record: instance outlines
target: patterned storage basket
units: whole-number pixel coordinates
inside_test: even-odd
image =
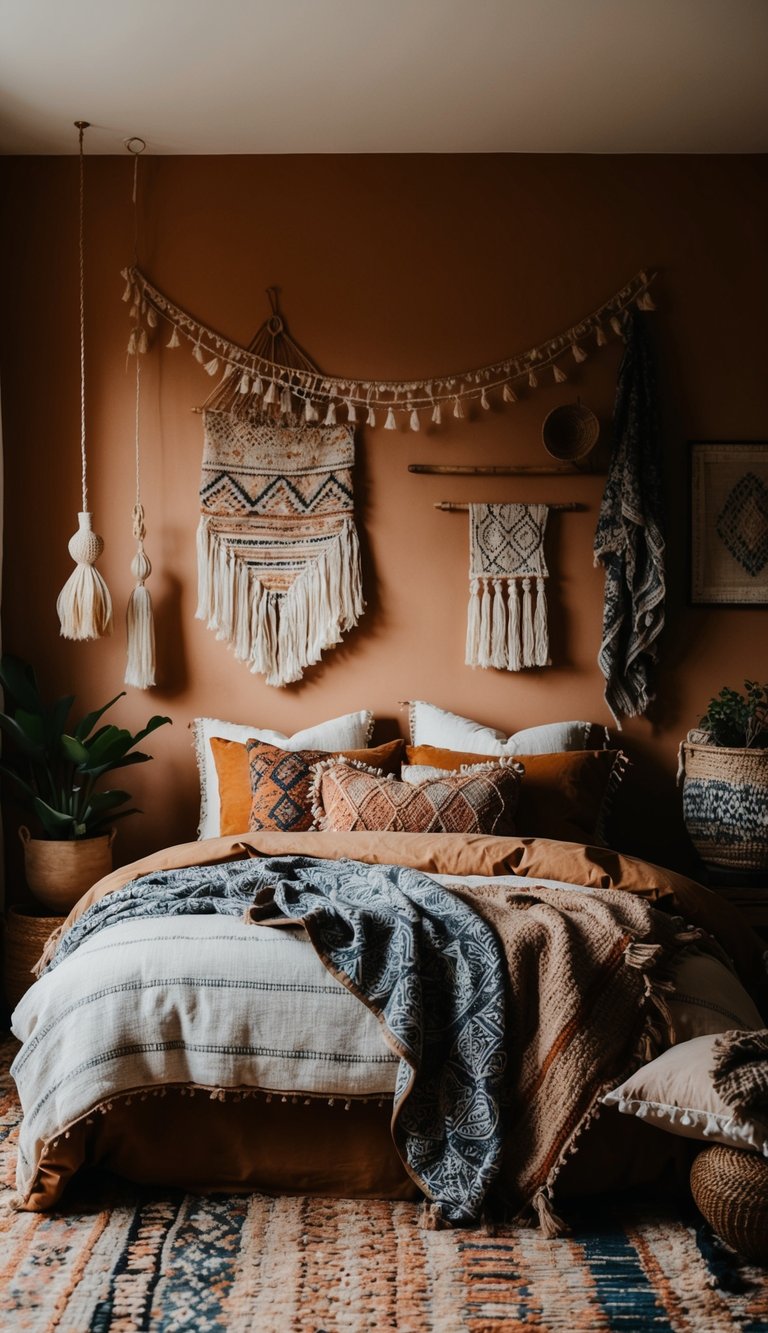
[[[703,862],[712,866],[748,871],[768,869],[768,750],[720,747],[689,738],[681,747],[681,771],[683,775],[683,815],[688,833]]]
[[[768,1163],[759,1155],[740,1148],[712,1145],[698,1154],[693,1163],[690,1180],[692,1194],[701,1213],[717,1234],[745,1258],[764,1264],[768,1261]]]

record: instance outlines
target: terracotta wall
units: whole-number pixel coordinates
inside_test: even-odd
[[[766,353],[768,172],[761,158],[410,157],[147,158],[144,164],[140,262],[161,288],[210,324],[245,344],[266,315],[265,286],[278,284],[292,332],[323,368],[353,376],[408,377],[480,364],[543,339],[586,312],[645,264],[661,270],[654,324],[662,387],[669,546],[668,622],[657,702],[650,717],[626,725],[625,742],[640,764],[637,782],[651,808],[649,851],[678,862],[673,774],[678,741],[722,683],[765,674],[766,612],[694,609],[686,605],[686,438],[758,438],[767,434]],[[542,463],[541,421],[551,408],[580,394],[598,413],[608,432],[619,349],[614,345],[573,371],[569,383],[421,435],[360,430],[357,490],[368,608],[361,626],[298,686],[277,692],[249,673],[193,616],[201,419],[191,411],[212,386],[186,351],[157,350],[145,360],[144,486],[158,637],[159,685],[152,693],[130,690],[113,715],[135,728],[154,710],[171,714],[174,724],[151,739],[155,762],[129,774],[142,813],[120,829],[119,860],[195,834],[196,775],[188,723],[198,713],[292,730],[353,708],[373,707],[384,738],[406,725],[399,701],[419,697],[510,730],[539,721],[578,716],[609,722],[596,661],[602,615],[602,576],[592,565],[591,547],[603,478],[443,479],[408,475],[409,461]],[[66,548],[79,508],[76,248],[77,164],[75,158],[7,158],[1,166],[3,191],[1,364],[6,476],[4,646],[32,660],[50,691],[75,691],[83,711],[118,692],[124,671],[123,610],[132,585],[133,377],[124,357],[128,320],[119,272],[133,252],[129,159],[111,157],[87,161],[87,392],[91,505],[107,546],[100,565],[116,601],[118,629],[110,640],[81,645],[59,639],[54,600],[71,567]],[[553,517],[550,531],[552,669],[515,675],[470,670],[463,665],[467,554],[466,518],[433,509],[441,499],[579,500],[585,510]]]

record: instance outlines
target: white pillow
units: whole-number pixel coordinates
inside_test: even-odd
[[[673,1046],[653,1061],[639,1069],[620,1085],[602,1098],[604,1105],[617,1105],[619,1112],[636,1116],[672,1133],[690,1138],[757,1150],[768,1157],[768,1140],[757,1125],[738,1121],[713,1086],[711,1071],[714,1060],[714,1047],[719,1034],[708,1034]]]
[[[201,803],[198,835],[200,839],[219,836],[220,805],[218,776],[209,740],[213,737],[245,743],[250,737],[289,751],[312,749],[327,751],[364,749],[368,747],[375,717],[368,709],[325,721],[296,733],[289,737],[278,731],[233,723],[211,718],[195,718],[193,724],[195,749],[200,778]]]
[[[760,1013],[739,979],[722,960],[697,950],[688,950],[671,967],[672,990],[665,994],[676,1043],[685,1042],[697,1037],[732,1030],[758,1030],[765,1027]]]
[[[604,744],[606,732],[589,722],[579,721],[558,722],[526,728],[508,737],[501,731],[485,726],[422,701],[411,701],[409,705],[411,742],[413,746],[425,745],[483,755],[543,754],[592,748],[590,741],[595,730],[600,734],[600,746]]]

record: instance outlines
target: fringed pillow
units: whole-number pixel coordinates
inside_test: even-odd
[[[314,813],[318,828],[334,831],[375,831],[434,832],[512,835],[522,767],[510,762],[475,766],[470,770],[445,776],[415,785],[397,780],[365,765],[335,760],[327,760],[316,765],[314,785]]]
[[[222,791],[222,831],[241,832],[247,827],[252,832],[271,830],[296,832],[310,830],[314,825],[312,806],[313,765],[328,758],[328,751],[318,750],[289,751],[250,738],[242,749],[247,758],[249,785],[245,811],[240,808],[236,817],[234,810],[238,798],[235,791],[228,794],[229,808],[225,819],[225,792]],[[354,761],[364,758],[369,764],[378,765],[383,772],[398,771],[404,745],[403,741],[394,741],[369,750],[347,751],[341,757]],[[230,830],[223,827],[237,817],[241,820],[238,827]],[[236,742],[222,742],[219,744],[234,746]]]

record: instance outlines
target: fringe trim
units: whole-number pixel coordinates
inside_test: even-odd
[[[340,642],[342,634],[355,626],[364,610],[359,542],[353,520],[349,518],[317,558],[305,566],[285,593],[278,594],[266,590],[256,574],[233,553],[226,540],[219,538],[204,514],[197,529],[198,572],[198,601],[196,616],[233,648],[236,659],[247,663],[253,673],[265,674],[268,683],[279,688],[300,680],[306,667],[316,664],[324,651]]]
[[[514,671],[551,665],[547,617],[546,580],[542,577],[504,577],[486,578],[474,576],[470,579],[465,657],[466,666]]]
[[[312,780],[310,791],[311,809],[313,819],[312,830],[327,830],[327,817],[322,798],[322,781],[325,773],[331,769],[341,767],[354,768],[389,782],[397,780],[394,773],[386,773],[381,769],[370,766],[361,761],[337,756],[332,756],[327,759],[319,761],[311,766]]]

